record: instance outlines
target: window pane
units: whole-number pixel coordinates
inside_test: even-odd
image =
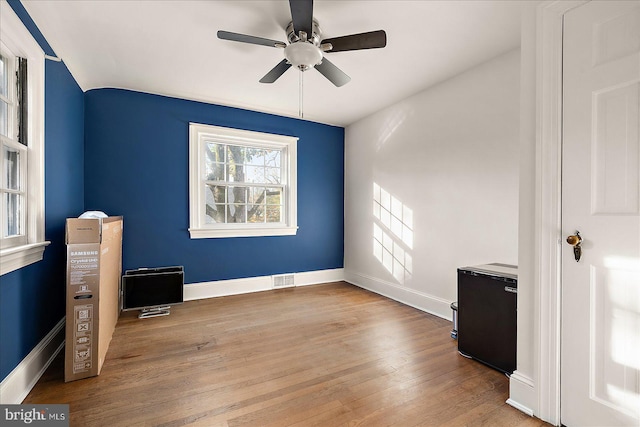
[[[272,223],[282,222],[281,221],[281,210],[282,210],[281,206],[268,206],[266,207],[267,213],[266,211],[267,217],[267,222]]]
[[[8,104],[4,101],[0,99],[0,135],[8,136],[9,131],[8,127],[9,123],[9,108]]]
[[[265,169],[266,181],[267,183],[276,184],[280,184],[281,182],[281,169],[279,168],[274,168],[268,167]]]
[[[282,204],[282,189],[280,188],[269,188],[267,191],[266,203],[269,205],[278,205]]]
[[[246,223],[247,213],[247,204],[231,204],[233,205],[228,205],[227,220],[228,223]]]
[[[3,232],[3,237],[7,237],[21,235],[23,234],[22,227],[22,218],[24,210],[23,209],[24,198],[18,194],[14,194],[4,193],[4,206],[6,210],[5,214],[6,220],[5,226]]]
[[[19,151],[10,148],[6,146],[3,146],[3,160],[4,164],[3,166],[5,189],[20,190],[20,163],[19,165],[20,155]]]
[[[205,199],[206,205],[205,220],[206,224],[219,223],[225,223],[225,216],[226,188],[223,186],[219,186],[207,185],[205,188]]]
[[[225,165],[222,163],[211,163],[207,162],[206,167],[205,176],[205,180],[212,181],[225,181]]]
[[[205,150],[207,162],[214,162],[225,163],[225,149],[226,145],[222,144],[212,143],[206,143]]]
[[[265,211],[264,207],[266,194],[266,189],[263,187],[249,187],[249,202],[247,216],[247,222],[254,223],[265,223]]]
[[[246,148],[246,164],[249,165],[259,166],[263,166],[265,161],[265,151],[261,149],[251,148]]]
[[[279,168],[281,165],[281,150],[267,150],[265,153],[265,164],[266,166],[275,167]]]
[[[247,203],[247,187],[233,187],[229,186],[228,189],[228,203]]]
[[[238,146],[229,145],[227,148],[227,163],[232,164],[236,164],[241,165],[245,163],[245,154],[246,150],[244,147]]]
[[[206,187],[206,195],[205,195],[207,203],[213,203],[218,204],[227,202],[226,191],[226,186],[208,185]]]
[[[264,200],[266,195],[266,191],[264,187],[249,187],[249,203],[254,204],[264,204]]]
[[[205,175],[203,179],[213,181],[221,181],[225,180],[225,166],[224,168],[226,146],[223,144],[207,143],[204,150],[206,155],[205,160]]]
[[[232,182],[245,182],[245,169],[243,165],[239,164],[231,163],[227,165],[227,181]]]
[[[0,56],[0,95],[8,98],[8,89],[9,85],[8,81],[7,58],[1,55]]]
[[[17,115],[11,119],[16,122],[16,127],[13,132],[19,143],[28,146],[28,131],[27,126],[28,118],[28,95],[27,72],[27,60],[24,58],[18,58],[17,82],[16,103],[17,109]]]
[[[265,219],[265,210],[263,205],[257,204],[259,205],[255,205],[249,206],[249,209],[247,213],[247,218],[248,216],[247,222],[252,223],[264,223]]]
[[[258,166],[246,166],[246,174],[245,181],[252,183],[266,183],[264,167]]]

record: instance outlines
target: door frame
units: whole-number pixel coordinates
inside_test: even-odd
[[[555,425],[561,425],[560,380],[561,325],[562,255],[562,105],[562,77],[563,22],[565,13],[588,2],[584,0],[560,1],[544,1],[539,6],[536,25],[536,166],[534,278],[535,293],[534,310],[534,340],[538,347],[535,353],[537,404],[537,416]]]

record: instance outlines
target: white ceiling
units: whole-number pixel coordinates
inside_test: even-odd
[[[291,19],[288,0],[231,1],[213,0],[140,0],[22,0],[23,4],[57,54],[65,63],[83,90],[108,87],[128,89],[297,117],[299,110],[299,71],[292,68],[273,84],[262,84],[257,81],[283,58],[283,49],[219,40],[215,35],[219,29],[278,40],[286,41],[285,27]],[[326,57],[353,79],[346,85],[338,89],[314,69],[303,73],[303,107],[305,119],[335,125],[344,126],[472,67],[519,46],[521,1],[449,1],[315,0],[314,16],[319,22],[325,38],[382,29],[387,32],[387,47],[382,49],[329,53]]]

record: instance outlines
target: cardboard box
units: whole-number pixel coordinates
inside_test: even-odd
[[[110,217],[98,219],[66,219],[67,269],[66,287],[67,291],[65,362],[65,382],[95,376],[100,373],[120,312],[119,296],[120,280],[122,273],[122,243],[123,221],[122,217]]]

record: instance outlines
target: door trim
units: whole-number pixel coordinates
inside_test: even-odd
[[[562,230],[561,226],[562,212],[561,175],[562,165],[562,66],[563,26],[564,13],[587,2],[583,0],[549,1],[541,4],[537,15],[536,94],[536,178],[535,231],[536,235],[534,267],[534,280],[536,292],[534,315],[535,341],[538,347],[536,354],[538,407],[537,416],[555,425],[560,425],[560,386],[561,314]]]

